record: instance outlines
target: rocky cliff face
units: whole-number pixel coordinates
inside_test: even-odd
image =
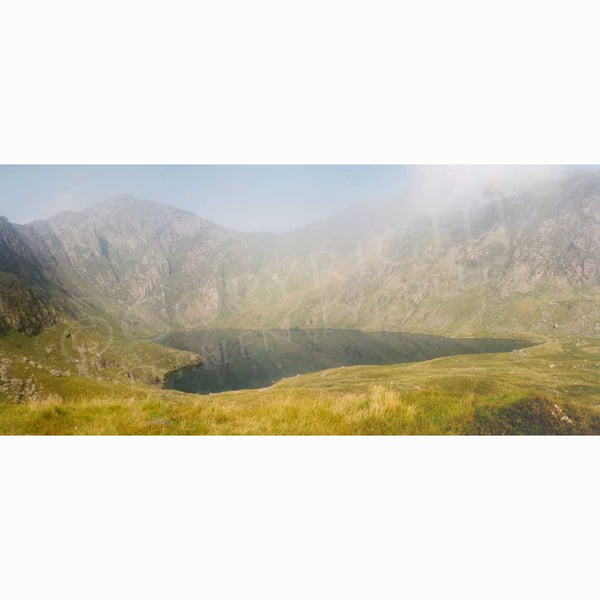
[[[59,277],[66,286],[85,297],[113,317],[121,320],[125,328],[158,331],[182,319],[200,327],[209,325],[219,311],[221,274],[232,253],[243,247],[247,236],[230,232],[192,214],[175,208],[124,196],[120,196],[81,212],[62,213],[53,218],[26,227],[29,240],[38,239],[38,250],[46,253],[57,266]]]
[[[56,315],[50,302],[48,292],[51,284],[46,276],[44,268],[18,229],[4,218],[0,218],[0,333],[16,330],[31,335],[38,333],[43,329],[54,324]]]

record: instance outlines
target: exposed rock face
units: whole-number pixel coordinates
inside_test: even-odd
[[[44,278],[43,273],[43,269],[36,255],[32,250],[26,241],[14,225],[9,222],[5,217],[0,217],[0,271],[22,277],[32,281],[42,282]]]
[[[160,287],[162,280],[172,273],[170,260],[178,249],[178,243],[183,239],[194,239],[200,253],[216,227],[192,215],[169,207],[143,202],[127,197],[119,197],[91,209],[75,213],[63,213],[47,221],[46,226],[51,231],[74,271],[80,278],[115,297],[128,302],[141,300]]]
[[[0,360],[0,394],[4,395],[9,399],[16,402],[33,401],[40,399],[41,395],[32,376],[28,376],[25,380],[19,378],[11,377],[9,370],[12,364],[12,360],[3,356]]]
[[[6,332],[12,329],[30,335],[35,335],[56,322],[56,314],[54,309],[43,296],[39,296],[20,281],[14,280],[5,285],[0,285],[0,332]]]
[[[44,268],[24,238],[15,227],[4,218],[0,218],[0,333],[13,329],[31,335],[38,333],[44,328],[52,325],[55,321],[55,311],[50,305],[47,291],[50,283],[45,274]]]
[[[122,319],[126,327],[146,326],[154,330],[159,330],[181,317],[200,326],[208,324],[215,318],[219,307],[219,291],[220,277],[230,247],[243,244],[246,236],[227,231],[186,211],[122,196],[80,212],[62,213],[51,219],[28,226],[29,237],[41,239],[46,251],[57,265],[63,282],[69,287],[80,292],[112,316]]]

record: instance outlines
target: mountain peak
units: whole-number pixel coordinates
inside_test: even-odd
[[[200,219],[197,215],[188,211],[169,205],[150,200],[140,198],[133,195],[124,193],[116,195],[92,205],[87,211],[96,213],[101,212],[126,211],[147,211],[156,212],[164,214],[168,213],[173,214],[177,213],[186,215]]]
[[[59,213],[49,218],[46,222],[53,229],[78,229],[86,223],[94,227],[122,230],[129,228],[132,233],[139,229],[166,230],[176,232],[182,230],[188,233],[195,231],[203,231],[207,229],[216,229],[217,225],[200,217],[193,213],[179,208],[150,200],[143,199],[130,194],[118,194],[79,211],[68,211]]]

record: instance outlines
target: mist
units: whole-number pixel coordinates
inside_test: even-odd
[[[528,192],[545,186],[558,184],[567,177],[571,168],[563,166],[511,165],[438,165],[434,166],[415,166],[410,169],[404,201],[405,205],[421,211],[432,212],[464,208],[473,203],[489,197],[504,197]]]

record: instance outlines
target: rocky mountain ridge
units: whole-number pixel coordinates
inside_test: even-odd
[[[461,208],[435,212],[420,211],[413,192],[412,204],[374,202],[297,231],[281,235],[254,235],[229,231],[183,210],[122,195],[80,212],[65,213],[21,227],[0,219],[0,331],[15,329],[32,335],[54,324],[57,313],[76,305],[111,318],[131,337],[160,335],[170,331],[216,328],[347,328],[469,335],[489,333],[547,333],[558,327],[581,334],[595,330],[600,322],[597,301],[600,278],[600,174],[591,169],[517,193],[492,188],[461,203]]]

